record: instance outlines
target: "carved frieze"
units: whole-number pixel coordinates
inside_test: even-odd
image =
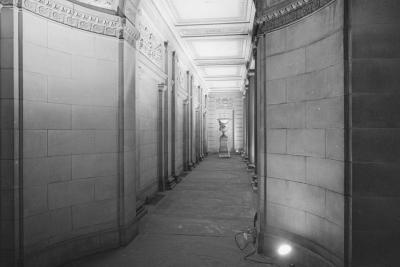
[[[185,77],[186,75],[183,67],[178,58],[176,58],[176,65],[175,63],[176,69],[175,68],[176,74],[176,85],[179,87],[177,88],[184,89],[185,87]]]
[[[122,21],[120,17],[93,11],[89,9],[76,6],[66,1],[44,0],[22,0],[22,7],[34,13],[60,23],[84,30],[106,35],[120,37],[120,33],[122,29]]]
[[[150,23],[146,20],[142,14],[139,18],[139,21],[137,25],[140,35],[137,45],[137,49],[142,53],[156,65],[160,68],[164,67],[163,66],[163,55],[164,47],[163,42],[154,32],[151,28]]]
[[[293,0],[295,1],[290,1],[287,5],[274,8],[267,8],[266,10],[258,11],[257,16],[255,21],[258,25],[258,29],[257,34],[261,34],[271,32],[286,25],[296,21],[308,15],[329,4],[336,0]]]

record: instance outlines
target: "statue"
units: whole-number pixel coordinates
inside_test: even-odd
[[[218,119],[219,125],[219,129],[222,133],[222,136],[221,134],[220,138],[219,157],[229,158],[230,157],[230,153],[228,147],[228,138],[225,134],[227,130],[227,125],[229,122],[229,120],[227,119]]]

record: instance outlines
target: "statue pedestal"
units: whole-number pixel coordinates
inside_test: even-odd
[[[228,147],[228,138],[224,133],[220,138],[219,156],[221,158],[230,158],[230,153]]]

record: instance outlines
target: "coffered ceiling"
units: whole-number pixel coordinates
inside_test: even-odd
[[[237,91],[243,89],[246,72],[246,64],[250,60],[251,50],[251,32],[253,25],[255,10],[253,0],[152,0],[162,15],[173,30],[178,40],[193,61],[203,79],[205,80],[208,87],[209,92],[218,91]]]

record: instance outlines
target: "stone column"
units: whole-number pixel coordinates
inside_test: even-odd
[[[257,66],[256,70],[257,74],[257,86],[256,90],[257,94],[257,108],[256,112],[257,116],[257,124],[256,131],[257,149],[256,170],[258,178],[258,211],[259,231],[259,235],[257,249],[259,253],[263,252],[264,246],[264,236],[266,224],[266,169],[265,171],[266,164],[265,160],[266,144],[266,133],[265,128],[266,124],[265,93],[265,83],[266,79],[265,74],[265,35],[260,35],[257,46]]]
[[[159,83],[158,85],[159,97],[158,95],[159,100],[158,103],[158,168],[159,186],[159,190],[162,192],[166,190],[166,183],[164,175],[165,173],[164,168],[165,170],[165,152],[164,154],[165,146],[165,140],[164,136],[166,135],[165,128],[165,105],[164,98],[166,90],[167,87],[165,83]]]
[[[22,11],[13,5],[12,1],[8,4],[0,5],[0,26],[6,25],[0,32],[1,45],[0,56],[1,85],[0,104],[1,109],[0,124],[0,168],[1,172],[0,181],[0,234],[2,241],[0,244],[0,266],[22,266],[24,249],[23,236],[23,157],[23,78],[22,64],[23,60],[22,45],[22,33],[19,23],[22,19]]]
[[[189,110],[188,114],[189,118],[188,120],[189,126],[189,166],[190,170],[194,165],[194,156],[193,158],[194,148],[193,143],[194,125],[193,120],[194,122],[193,115],[193,90],[194,82],[193,75],[190,75],[189,83],[190,81],[189,88]]]
[[[183,102],[183,150],[183,162],[184,170],[187,171],[189,170],[189,122],[188,124],[189,118],[188,114],[189,108],[189,99],[185,99]]]
[[[256,147],[255,146],[256,142],[255,137],[256,115],[255,109],[256,107],[256,95],[255,88],[256,90],[255,77],[255,73],[252,69],[248,74],[249,85],[248,94],[248,104],[249,102],[248,109],[248,150],[249,164],[254,165],[255,163],[255,151]]]
[[[176,84],[176,78],[177,74],[176,67],[177,69],[176,62],[176,53],[174,50],[172,53],[172,82],[171,103],[171,157],[172,175],[175,179],[177,178],[176,167],[176,129],[177,131],[176,122],[176,107],[177,103]]]
[[[248,157],[247,154],[248,153],[247,148],[247,110],[247,84],[244,92],[243,93],[242,100],[243,98],[243,157],[246,158]]]
[[[170,130],[169,128],[170,124],[169,119],[170,121],[170,102],[171,96],[169,88],[170,86],[169,80],[170,82],[169,63],[169,57],[168,42],[164,42],[165,52],[164,51],[165,57],[165,72],[167,76],[165,84],[166,84],[166,89],[164,95],[164,114],[163,118],[164,124],[164,172],[163,176],[166,181],[166,188],[169,189],[173,186],[174,180],[171,174],[169,165],[170,147]]]

